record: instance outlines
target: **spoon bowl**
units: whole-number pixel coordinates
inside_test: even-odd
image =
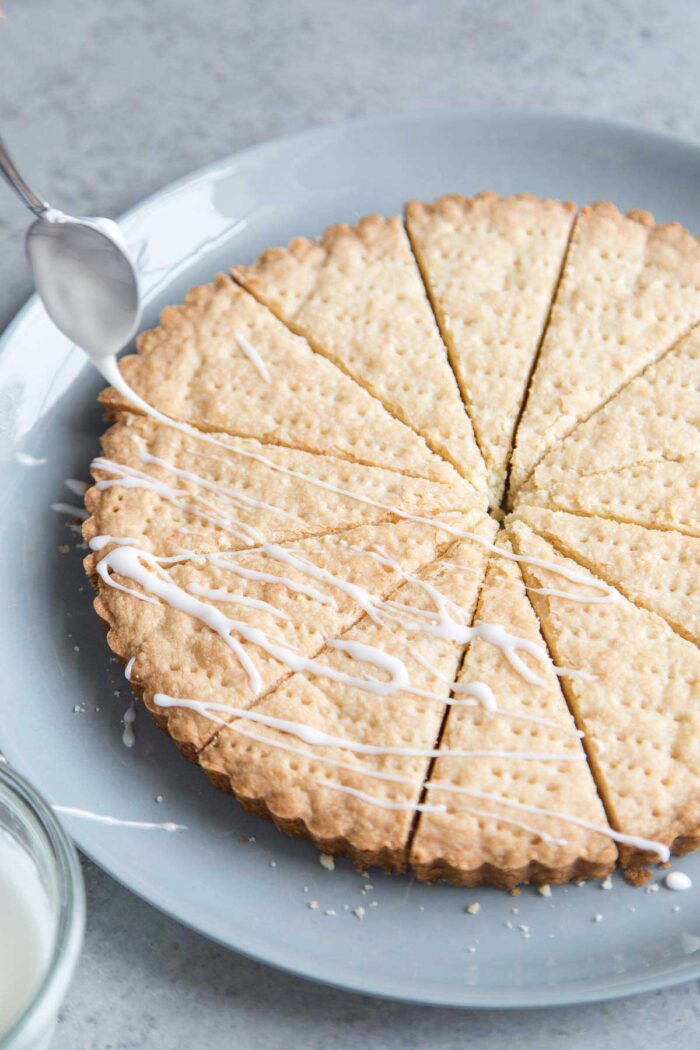
[[[96,363],[115,355],[134,335],[140,319],[140,306],[137,276],[119,227],[111,220],[103,218],[75,218],[53,208],[30,188],[16,167],[4,142],[0,136],[0,174],[36,218],[26,236],[26,248],[36,287],[50,317],[64,334],[87,353]]]
[[[37,290],[50,317],[66,336],[95,359],[115,354],[133,337],[140,319],[138,280],[119,229],[115,223],[104,219],[75,219],[47,207],[27,231],[26,247]]]

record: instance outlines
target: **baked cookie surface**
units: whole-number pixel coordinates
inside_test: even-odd
[[[190,292],[119,364],[126,383],[171,422],[150,417],[111,387],[100,396],[110,419],[86,497],[87,569],[110,646],[153,719],[214,784],[291,835],[306,835],[325,851],[462,885],[548,883],[605,875],[618,861],[627,871],[700,845],[700,617],[700,247],[677,225],[658,226],[643,211],[623,215],[607,202],[587,206],[489,194],[408,203],[405,220],[375,216],[329,229],[317,242],[301,238]]]
[[[516,437],[511,470],[511,491],[516,492],[546,453],[684,335],[700,320],[700,243],[676,223],[657,226],[649,214],[638,210],[623,216],[610,202],[599,202],[583,209],[577,218],[565,266]]]
[[[464,397],[474,422],[475,432],[487,466],[489,484],[497,506],[502,500],[514,431],[526,393],[566,251],[575,211],[574,204],[539,200],[526,195],[504,198],[489,193],[469,199],[453,195],[443,197],[430,206],[413,200],[406,205],[407,227]]]
[[[446,352],[403,224],[398,217],[367,216],[353,228],[343,224],[329,228],[318,243],[296,238],[287,249],[269,249],[252,267],[235,267],[232,275],[308,341],[381,400],[388,410],[422,436],[430,447],[471,480],[484,484],[484,464]]]

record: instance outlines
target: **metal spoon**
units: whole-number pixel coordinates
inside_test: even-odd
[[[15,167],[0,136],[0,172],[36,218],[26,234],[26,250],[37,290],[51,319],[68,338],[97,360],[116,353],[134,336],[140,318],[140,305],[136,272],[119,227],[111,220],[103,218],[78,218],[66,215],[54,209],[32,192]]]

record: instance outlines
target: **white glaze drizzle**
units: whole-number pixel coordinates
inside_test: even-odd
[[[474,638],[481,638],[500,649],[517,672],[528,681],[541,686],[547,684],[526,666],[517,654],[518,648],[526,651],[548,666],[553,666],[547,650],[537,644],[506,631],[501,625],[486,624],[478,620],[473,626],[467,625],[465,612],[431,583],[403,570],[396,561],[380,555],[380,560],[395,570],[402,579],[413,584],[429,596],[435,607],[435,611],[416,608],[390,599],[384,600],[358,585],[350,583],[314,565],[306,559],[296,557],[289,551],[275,544],[265,544],[258,549],[269,556],[342,590],[352,599],[376,622],[399,621],[404,630],[421,632],[465,646]],[[458,692],[465,692],[484,701],[488,687],[478,684],[475,692],[470,692],[470,685],[456,685],[452,687]],[[214,564],[240,573],[241,569],[222,560],[220,555],[205,556]],[[360,552],[356,547],[353,554],[364,553],[371,557],[378,557],[375,551]],[[274,577],[289,587],[293,582],[284,577]],[[410,623],[411,616],[419,622]]]
[[[513,711],[500,707],[493,691],[487,684],[477,681],[472,681],[464,683],[452,682],[437,672],[430,663],[417,650],[413,650],[412,655],[423,667],[448,686],[451,692],[455,692],[470,696],[474,698],[457,702],[443,697],[443,702],[456,706],[473,707],[480,706],[493,715],[501,716],[523,721],[558,731],[566,735],[571,735],[581,739],[585,735],[582,731],[570,726],[548,719]]]
[[[204,434],[187,425],[170,419],[151,407],[133,391],[122,379],[115,358],[100,362],[104,376],[133,403],[161,422],[180,430],[201,441],[206,441],[224,448],[229,454],[234,453],[262,462],[270,468],[330,490],[347,497],[386,510],[400,519],[414,521],[431,525],[462,539],[469,539],[483,546],[491,552],[507,559],[545,569],[568,580],[604,592],[599,596],[582,596],[551,588],[530,588],[537,593],[594,603],[619,601],[619,594],[611,587],[601,581],[592,580],[564,566],[526,555],[517,554],[494,544],[475,533],[468,532],[442,521],[405,513],[396,508],[383,504],[368,497],[361,496],[305,475],[300,472],[281,467],[266,457],[228,445],[210,435]],[[528,652],[537,659],[542,659],[542,653],[549,661],[546,651],[525,639],[518,639],[507,632],[501,625],[476,623],[469,631],[473,632],[470,637],[480,636],[501,648],[512,666],[529,681],[542,686],[546,684],[526,666],[519,656],[517,650],[521,649]],[[529,811],[568,821],[591,830],[611,837],[616,841],[656,852],[663,859],[668,858],[668,849],[660,844],[635,836],[625,835],[561,813],[513,803],[495,796],[498,801]],[[377,650],[357,643],[337,642],[333,645],[344,650],[351,656],[373,663],[376,658]],[[287,723],[287,727],[293,725],[300,730],[300,738],[312,742],[319,742],[314,739],[314,734],[320,732],[309,727],[303,727],[298,723]],[[468,683],[472,688],[471,695],[484,705],[484,698],[490,700],[487,694],[477,688],[474,693],[474,687],[482,683]],[[560,674],[577,674],[583,677],[588,677],[585,672],[574,671],[563,668],[554,668]],[[260,712],[242,712],[242,716],[257,722]],[[170,698],[166,698],[161,694],[156,694],[156,702],[168,707]],[[475,797],[489,798],[488,793],[473,793]],[[282,723],[286,720],[276,720],[278,728],[282,729]],[[445,755],[451,753],[444,750],[439,752],[434,749],[435,753]],[[439,612],[444,615],[444,606],[438,604]],[[450,627],[454,632],[456,621],[452,620]],[[394,660],[387,654],[382,654],[385,660]],[[573,756],[559,756],[559,760],[571,758]],[[227,708],[227,713],[232,716],[235,711]],[[131,592],[142,598],[149,598],[136,592]],[[487,708],[493,710],[493,704],[486,703]],[[412,753],[409,748],[398,753]],[[313,665],[315,661],[303,661],[308,665]],[[371,796],[367,795],[367,800],[377,802]],[[440,627],[445,630],[444,616]],[[392,603],[386,603],[385,614]],[[374,750],[362,753],[383,753]],[[188,701],[187,705],[199,703],[195,701]],[[183,701],[174,701],[182,707]],[[365,684],[360,687],[365,689],[368,683],[364,680]],[[385,683],[372,683],[374,687]],[[518,753],[505,753],[514,757]],[[323,733],[324,738],[334,740]],[[289,727],[282,730],[289,733]],[[334,746],[344,746],[337,742]],[[433,788],[441,785],[433,783]],[[534,757],[530,754],[522,757]],[[223,720],[215,719],[223,724]],[[384,668],[389,669],[385,662]],[[392,673],[396,672],[395,665]]]
[[[625,834],[612,829],[560,811],[526,804],[492,793],[474,790],[438,781],[431,781],[422,785],[430,789],[437,789],[460,794],[487,801],[493,801],[516,810],[560,820],[604,836],[616,842],[642,850],[656,853],[662,862],[668,861],[670,854],[669,848],[661,843],[638,836]],[[323,786],[343,792],[360,795],[366,802],[382,806],[384,801],[366,792],[359,793],[345,785],[323,780]],[[520,826],[525,830],[544,837],[543,832],[511,819],[509,822]],[[483,812],[482,816],[499,821],[501,815]],[[566,840],[558,840],[561,844],[566,844]],[[443,807],[443,812],[447,811],[447,807]]]
[[[334,747],[364,755],[398,755],[408,757],[435,758],[440,757],[467,757],[476,758],[485,757],[539,761],[566,762],[585,762],[584,754],[563,754],[477,749],[449,749],[380,745],[369,744],[342,737],[335,736],[308,724],[266,714],[254,708],[244,709],[210,701],[187,698],[177,698],[161,693],[156,693],[152,700],[159,708],[182,708],[196,712],[224,727],[229,727],[229,721],[219,716],[224,713],[232,718],[243,718],[296,737],[304,742],[321,747]]]
[[[230,560],[231,553],[206,555],[206,560],[215,567],[231,572],[232,574],[251,581],[281,584],[294,593],[303,594],[321,604],[333,608],[337,608],[335,601],[328,595],[309,585],[296,581],[284,576],[250,568]],[[244,553],[258,553],[262,551],[269,556],[273,546],[268,544],[263,548],[255,548]],[[318,572],[315,579],[324,579]]]
[[[597,680],[598,676],[589,672],[577,669],[559,666],[552,663],[552,669],[557,676],[562,677],[566,677],[577,678],[584,681],[592,682]]]
[[[68,478],[64,482],[65,487],[75,495],[82,496],[84,495],[88,487],[87,483],[80,480]]]
[[[101,491],[117,486],[125,488],[138,488],[152,491],[183,512],[207,522],[248,544],[261,542],[264,538],[253,526],[222,516],[217,506],[199,495],[172,486],[143,471],[107,459],[99,456],[91,465],[96,469],[116,475],[114,479],[104,479],[97,482],[95,488]]]
[[[400,803],[380,798],[371,794],[344,784],[325,780],[317,780],[318,785],[356,797],[363,801],[381,808],[393,810],[414,810],[418,812],[450,813],[451,814],[468,813],[479,818],[486,818],[517,827],[538,836],[544,841],[563,846],[567,844],[567,840],[554,837],[548,833],[517,820],[488,812],[469,808],[448,809],[444,804],[423,803],[415,804],[411,802]]]
[[[669,871],[663,882],[667,889],[673,889],[677,891],[686,889],[690,889],[693,885],[693,881],[689,875],[685,875],[685,871]]]
[[[667,861],[671,852],[665,845],[643,837],[622,833],[561,811],[525,804],[494,793],[478,791],[439,781],[417,783],[408,777],[356,765],[307,751],[269,737],[260,735],[218,716],[216,711],[255,722],[294,736],[312,745],[338,747],[361,754],[374,755],[401,755],[430,758],[451,757],[486,757],[565,761],[577,760],[575,756],[475,750],[403,748],[369,745],[330,736],[312,727],[267,715],[255,710],[241,710],[212,702],[170,697],[164,694],[156,694],[153,701],[161,708],[181,707],[202,715],[226,729],[255,740],[265,745],[296,753],[315,761],[320,761],[361,775],[393,782],[410,784],[418,788],[436,789],[496,803],[521,811],[567,822],[639,849],[656,853],[661,861]],[[546,840],[564,844],[566,840],[556,840],[543,831],[521,824],[524,829],[538,834]],[[338,790],[356,791],[330,781],[324,781],[324,786]],[[376,797],[363,792],[362,797],[370,803],[382,804]],[[499,819],[498,814],[483,813],[484,817]],[[586,760],[582,754],[578,760]],[[443,805],[441,812],[448,811]]]
[[[443,804],[416,803],[412,801],[403,801],[399,802],[386,799],[380,799],[361,790],[344,785],[340,785],[324,780],[320,780],[316,782],[319,786],[331,788],[358,798],[363,801],[371,803],[380,808],[397,811],[408,811],[446,813],[448,808]]]
[[[321,762],[363,776],[395,783],[402,783],[421,790],[429,786],[428,782],[417,783],[413,778],[347,762],[291,745],[283,741],[252,732],[236,723],[225,724],[226,731],[231,731],[262,744],[302,756],[315,763]],[[566,846],[568,840],[556,838],[545,831],[533,828],[521,822],[502,817],[496,818],[503,822],[518,826],[529,832],[539,835],[544,841]],[[494,814],[471,809],[461,809],[457,812],[468,812],[478,817],[495,818]],[[326,782],[324,786],[333,787],[337,790],[347,790],[356,795],[356,790],[333,782]],[[435,811],[448,812],[447,806],[436,806]],[[374,801],[376,797],[363,793],[366,800]]]
[[[231,592],[221,588],[208,588],[191,581],[187,586],[187,591],[199,597],[214,601],[236,604],[264,611],[276,618],[290,620],[289,615],[266,601]]]
[[[496,698],[490,686],[478,680],[467,682],[457,682],[453,683],[451,691],[474,699],[481,706],[487,710],[493,712],[497,710],[498,706]],[[464,706],[473,706],[468,703]]]
[[[355,642],[330,641],[328,646],[344,651],[354,659],[366,662],[386,672],[390,678],[387,682],[353,676],[298,654],[285,645],[278,645],[260,628],[229,616],[180,587],[161,567],[160,561],[172,562],[190,557],[186,552],[163,560],[134,546],[124,545],[114,548],[97,563],[96,570],[104,583],[141,600],[157,605],[159,598],[175,609],[195,618],[217,633],[236,654],[248,676],[250,687],[256,695],[262,690],[262,680],[252,659],[233,634],[260,648],[295,671],[302,670],[383,696],[388,696],[400,690],[412,691],[417,695],[426,695],[423,691],[412,689],[404,661],[380,649]],[[551,667],[551,661],[546,650],[527,639],[511,634],[500,625],[478,622],[471,626],[457,621],[450,613],[451,602],[428,582],[414,578],[436,603],[437,610],[429,621],[429,610],[409,610],[422,616],[418,625],[403,624],[405,629],[420,631],[463,646],[477,636],[498,648],[518,673],[530,683],[546,686],[545,681],[533,673],[517,654],[520,648]],[[264,544],[259,550],[337,587],[351,595],[363,610],[377,617],[379,608],[407,612],[410,607],[382,601],[358,585],[349,583],[273,544]],[[205,560],[243,574],[252,572],[217,555],[204,555]],[[110,571],[140,584],[142,592],[126,587],[114,579]],[[284,584],[298,590],[300,585],[283,577]]]
[[[672,871],[667,874],[664,881],[667,888],[674,891],[686,891],[692,887],[692,880],[688,875],[680,871]]]
[[[102,534],[94,537],[89,540],[88,545],[92,551],[99,552],[110,544],[119,545],[126,545],[135,544],[139,541],[133,537],[118,537],[106,534]]]
[[[608,602],[616,602],[620,597],[616,590],[602,581],[590,578],[565,566],[527,555],[518,554],[493,543],[477,533],[464,530],[439,519],[410,514],[392,506],[291,469],[280,466],[261,454],[242,449],[219,439],[188,424],[171,418],[152,406],[137,394],[124,379],[119,369],[116,356],[93,358],[93,362],[108,382],[128,401],[148,416],[197,440],[222,448],[228,453],[257,461],[274,470],[358,502],[384,510],[400,519],[429,525],[444,531],[458,539],[469,539],[495,554],[506,559],[543,568],[572,582],[602,591]]]
[[[62,815],[84,819],[112,826],[116,826],[140,830],[161,830],[167,832],[176,832],[182,830],[187,830],[187,826],[172,822],[153,822],[122,819],[80,808],[60,805],[52,805],[53,810]]]
[[[426,580],[405,571],[399,563],[380,550],[349,547],[352,555],[370,557],[391,568],[404,580],[415,585],[431,598],[438,612],[437,625],[432,628],[419,625],[412,627],[465,645],[474,638],[479,637],[501,649],[518,674],[535,685],[546,686],[545,682],[527,668],[517,654],[518,648],[528,652],[541,662],[552,668],[557,675],[594,680],[596,676],[571,668],[560,668],[553,664],[547,650],[531,641],[509,633],[500,625],[489,625],[479,621],[473,626],[467,626],[465,611]],[[352,598],[378,623],[388,618],[401,619],[405,615],[413,616],[423,621],[436,618],[430,610],[422,610],[391,600],[382,600],[356,585],[350,585],[324,570],[318,569],[305,559],[294,559],[290,551],[273,544],[266,544],[260,550],[303,571],[309,572],[343,590]],[[452,690],[474,696],[486,706],[496,707],[495,698],[489,688],[482,683],[452,684]],[[382,618],[372,611],[382,608]],[[403,629],[412,629],[404,622]]]
[[[496,815],[489,811],[485,811],[469,807],[459,807],[457,810],[448,812],[467,813],[480,819],[494,820],[501,824],[505,824],[516,827],[530,834],[538,836],[543,842],[563,846],[568,845],[568,839],[557,837],[548,832],[511,817],[507,817],[502,814]]]
[[[531,592],[543,596],[548,596],[557,597],[587,604],[607,604],[618,599],[611,594],[607,595],[579,595],[559,589],[550,587],[539,587],[529,586],[527,589]]]
[[[585,736],[584,732],[576,728],[575,726],[565,725],[552,720],[510,710],[506,708],[497,707],[494,709],[488,709],[490,714],[533,724],[581,739]],[[479,706],[477,702],[464,701],[462,706]]]
[[[247,674],[252,692],[257,695],[262,689],[262,679],[252,659],[233,633],[287,665],[293,671],[305,671],[313,675],[319,675],[344,684],[361,688],[380,696],[387,696],[408,685],[408,674],[402,661],[375,647],[362,645],[362,660],[389,674],[388,681],[359,678],[313,660],[271,640],[264,630],[229,616],[216,607],[207,604],[177,585],[161,568],[154,556],[131,546],[120,546],[112,549],[97,563],[96,570],[104,583],[140,599],[157,605],[160,598],[175,609],[191,616],[203,623],[220,636],[236,655]],[[119,583],[110,575],[110,570],[139,584],[146,593],[142,593]],[[336,647],[352,652],[344,648],[347,643],[338,642]]]
[[[50,504],[50,509],[58,513],[64,514],[85,521],[89,516],[88,512],[82,507],[80,507],[60,501]]]
[[[255,368],[266,383],[271,383],[271,378],[267,366],[259,353],[246,337],[240,332],[235,333],[236,340],[240,348]]]
[[[27,467],[35,467],[46,464],[49,460],[45,457],[35,457],[28,453],[19,451],[15,451],[15,459],[18,464]]]
[[[131,675],[136,658],[134,655],[128,661],[125,668],[124,673],[125,677],[128,682],[131,682]]]
[[[144,464],[160,466],[180,479],[187,480],[200,487],[216,493],[218,500],[253,509],[263,509],[276,514],[288,520],[299,522],[298,516],[264,501],[257,500],[230,486],[204,478],[195,472],[178,467],[166,460],[155,456],[148,452],[143,441],[139,440],[139,457]]]
[[[136,711],[133,699],[130,705],[125,712],[123,718],[123,725],[122,742],[125,747],[129,749],[133,748],[135,741],[135,734],[134,725],[136,717]]]
[[[542,815],[569,822],[584,829],[599,833],[608,837],[619,843],[629,845],[642,850],[656,853],[661,861],[668,861],[670,854],[669,848],[658,842],[634,835],[629,835],[559,811],[530,805],[506,798],[497,794],[469,789],[433,780],[428,786],[431,790],[435,788],[456,793],[463,794],[483,800],[497,802],[525,812]]]
[[[387,604],[379,597],[371,593],[362,586],[343,579],[316,565],[306,558],[301,557],[276,544],[264,544],[260,549],[262,553],[283,564],[309,575],[320,582],[324,582],[342,591],[376,622],[381,622],[376,609]],[[288,584],[288,580],[282,577],[282,583]]]

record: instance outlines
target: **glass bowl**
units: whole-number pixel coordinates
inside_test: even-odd
[[[76,966],[82,945],[85,916],[85,894],[80,864],[74,847],[52,810],[26,779],[0,763],[0,829],[10,834],[32,859],[38,870],[54,921],[52,943],[46,968],[33,994],[9,1029],[0,1035],[0,1050],[44,1050],[51,1040],[60,1006],[65,996]]]

